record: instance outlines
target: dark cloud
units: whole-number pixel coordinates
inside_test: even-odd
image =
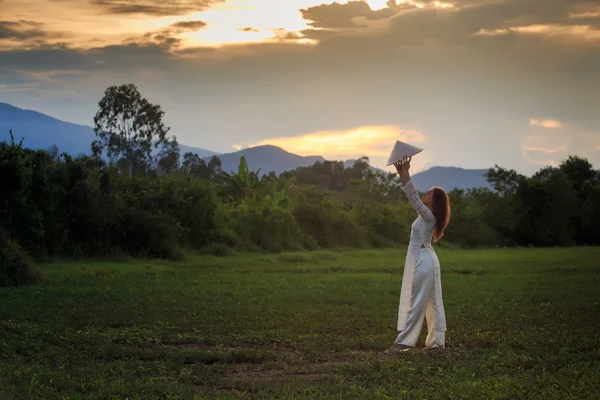
[[[8,69],[19,69],[35,71],[40,71],[64,69],[83,69],[89,64],[83,55],[79,51],[70,49],[53,46],[46,46],[33,50],[24,50],[18,49],[14,50],[0,51],[0,65]]]
[[[242,28],[239,28],[238,31],[245,32],[259,32],[260,30],[256,28],[250,27],[246,27]]]
[[[202,11],[217,3],[223,2],[225,0],[92,0],[90,3],[102,7],[107,13],[118,14],[143,14],[155,16],[163,16],[184,15],[193,12]]]
[[[356,18],[363,18],[369,20],[378,20],[390,18],[394,13],[393,8],[386,8],[379,10],[373,11],[367,3],[363,1],[351,1],[345,4],[340,4],[335,2],[330,4],[324,4],[300,10],[304,19],[310,21],[309,25],[318,28],[352,28],[361,27],[356,22]]]
[[[205,22],[201,21],[181,21],[183,22],[178,22],[171,25],[171,27],[175,29],[179,29],[189,31],[194,31],[202,29],[206,27],[207,25]]]
[[[35,22],[20,20],[22,21],[0,21],[0,39],[10,39],[23,40],[28,39],[45,37],[48,34],[39,28],[43,25]]]
[[[146,33],[143,37],[144,41],[141,43],[135,37],[128,40],[132,43],[142,44],[144,43],[149,44],[155,44],[164,49],[173,50],[180,47],[182,40],[176,36],[185,32],[196,31],[204,28],[208,25],[202,21],[181,21],[173,24],[166,28],[159,31]]]
[[[130,43],[126,44],[100,47],[85,50],[73,49],[58,45],[48,45],[40,48],[28,50],[14,50],[0,51],[0,65],[9,70],[20,70],[36,72],[63,70],[76,70],[92,74],[107,71],[118,73],[125,71],[135,71],[139,69],[168,69],[176,60],[176,56],[170,53],[165,47],[155,43]],[[164,42],[169,38],[163,38]]]

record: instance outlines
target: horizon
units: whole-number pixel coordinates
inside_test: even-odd
[[[207,151],[216,153],[215,156],[220,156],[238,153],[248,149],[255,148],[274,147],[291,154],[300,155],[283,148],[269,143],[239,149],[235,149],[226,153],[219,153],[209,148],[203,148],[191,146],[185,143],[179,142],[179,146],[183,145],[194,149]],[[458,169],[465,171],[486,171],[495,166],[479,168],[466,168],[459,165],[443,165],[431,164],[419,170],[416,170],[411,166],[414,175],[419,174],[437,168]],[[20,108],[9,103],[0,102],[0,105],[5,105],[22,111],[33,112],[56,120],[64,123],[77,125],[86,127],[93,131],[93,126],[82,124],[76,124],[72,122],[56,118],[52,116],[33,109]],[[307,158],[314,157],[321,157],[327,161],[342,162],[355,161],[362,156],[358,156],[353,158],[338,158],[328,158],[320,154],[309,154],[302,156]],[[370,166],[386,172],[394,172],[391,165],[387,170],[376,165],[373,165],[370,159],[369,162]],[[525,174],[517,170],[517,172],[529,177],[533,174]],[[206,160],[211,156],[201,157]],[[598,170],[593,162],[594,169]],[[183,157],[183,152],[179,155]],[[13,133],[17,133],[13,129]],[[24,143],[25,147],[28,146]],[[501,167],[505,166],[499,165]]]
[[[529,176],[544,166],[555,166],[570,155],[585,157],[594,165],[600,165],[600,68],[600,4],[584,0],[558,0],[344,1],[333,3],[309,0],[282,2],[263,0],[182,0],[168,4],[137,0],[83,0],[79,2],[44,0],[1,0],[0,7],[5,17],[0,23],[0,87],[1,100],[19,108],[32,110],[72,123],[89,126],[106,87],[134,82],[144,97],[165,110],[165,122],[181,144],[227,154],[243,148],[269,144],[301,156],[320,155],[327,159],[348,160],[368,155],[372,166],[391,172],[384,164],[396,139],[425,148],[422,156],[413,158],[414,171],[423,171],[434,165],[483,170],[497,164]]]

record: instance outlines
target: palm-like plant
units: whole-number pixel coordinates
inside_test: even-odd
[[[237,202],[243,201],[244,199],[253,198],[255,190],[260,187],[260,181],[258,177],[260,170],[254,171],[249,171],[245,157],[246,156],[241,156],[237,174],[234,172],[230,173],[232,174],[222,171],[219,177],[219,181],[223,186],[225,193],[235,200]]]
[[[282,176],[278,178],[270,177],[271,185],[269,192],[264,198],[271,201],[277,205],[286,205],[290,189],[293,187],[296,180],[296,176],[292,177],[289,181]]]

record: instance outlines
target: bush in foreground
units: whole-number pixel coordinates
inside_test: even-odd
[[[36,274],[33,268],[33,264],[30,258],[15,241],[10,238],[6,232],[0,230],[0,285],[20,285],[26,283],[31,282],[36,280]]]

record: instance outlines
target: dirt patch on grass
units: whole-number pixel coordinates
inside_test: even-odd
[[[185,349],[213,349],[216,347],[213,345],[204,343],[196,342],[191,342],[189,343],[177,343],[167,344],[168,346],[173,347]]]
[[[238,364],[227,371],[225,377],[230,383],[241,382],[262,382],[269,383],[285,381],[298,381],[309,382],[327,379],[329,374],[319,371],[315,371],[312,367],[296,368],[262,368],[254,365]]]

